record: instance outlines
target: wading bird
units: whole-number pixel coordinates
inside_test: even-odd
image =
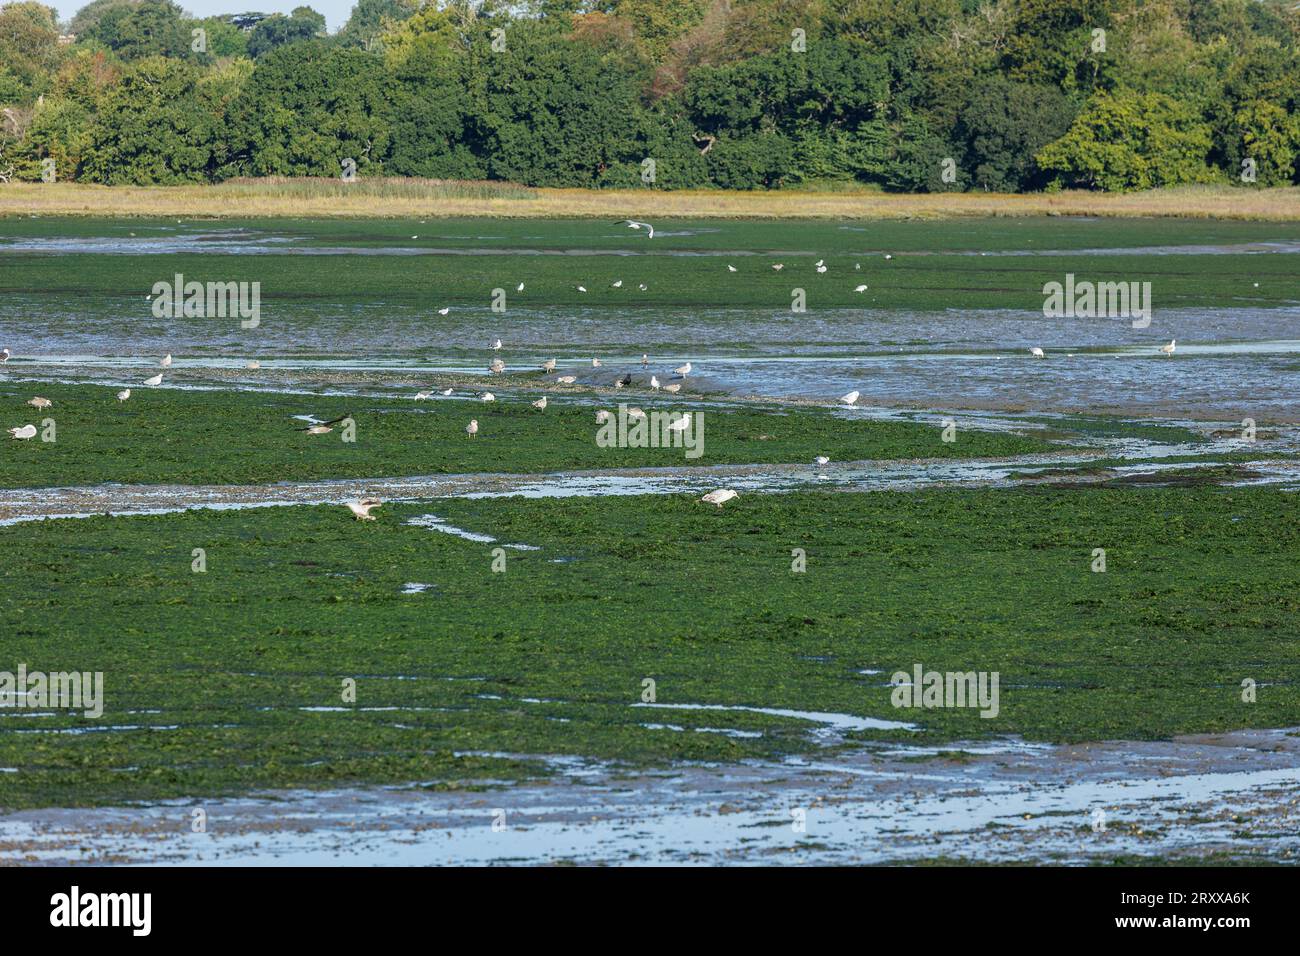
[[[382,502],[378,499],[372,498],[367,498],[354,502],[347,502],[346,506],[351,513],[355,516],[356,520],[368,520],[372,521],[377,520],[374,516],[369,513],[371,509],[381,506]]]
[[[13,428],[7,430],[12,439],[29,439],[35,436],[37,432],[36,426],[29,424],[24,426]]]
[[[739,496],[734,490],[726,489],[721,489],[709,493],[703,496],[699,501],[710,503],[715,505],[720,509],[724,503]]]
[[[544,373],[548,373],[553,372],[556,368],[558,362],[554,359],[549,359],[544,361],[541,367]]]
[[[1175,350],[1176,342],[1176,338],[1167,345],[1160,347],[1160,351],[1171,357]]]
[[[649,383],[652,390],[660,390],[660,383],[656,376],[652,375]]]
[[[855,390],[846,394],[839,399],[840,402],[847,405],[854,405],[860,396],[860,391]]]
[[[477,420],[471,420],[466,427],[466,433],[471,438],[478,432],[479,428]]]
[[[531,403],[533,407],[543,411],[546,408],[548,403],[547,399],[544,395],[542,398]]]
[[[1029,350],[1031,355],[1032,356],[1038,358],[1045,358],[1045,354],[1042,348],[1038,347],[1033,347]]]
[[[676,374],[684,378],[689,374],[692,369],[692,364],[688,361],[684,365],[679,367],[674,370]]]
[[[161,373],[143,381],[144,386],[160,386],[163,378]]]
[[[635,230],[646,229],[648,232],[647,238],[651,240],[654,236],[654,228],[651,224],[627,219],[618,222],[615,224],[625,224],[631,229]]]

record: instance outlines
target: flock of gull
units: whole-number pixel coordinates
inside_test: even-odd
[[[377,498],[365,498],[345,504],[357,520],[377,520],[369,512],[382,504]],[[350,414],[328,421],[309,420],[309,425],[295,430],[310,435],[323,435],[333,431],[333,426],[349,419]],[[718,507],[739,496],[733,489],[719,489],[704,495],[700,500]],[[651,374],[648,384],[651,390],[675,394],[681,390],[682,382],[661,382],[657,374]],[[12,439],[29,440],[38,433],[35,425],[27,424],[6,430]],[[645,230],[647,239],[654,239],[655,227],[647,222],[626,219],[616,222],[633,230]],[[671,431],[685,431],[690,426],[690,413],[683,413],[682,418],[670,422],[666,427]],[[505,361],[494,356],[488,366],[489,373],[500,375],[506,372]],[[26,403],[38,410],[49,409],[53,403],[47,398],[35,396]],[[688,361],[672,370],[675,376],[683,380],[691,373],[694,366]],[[852,406],[858,401],[861,392],[854,390],[840,397],[837,402]],[[145,387],[160,387],[165,373],[161,371],[143,381]],[[472,439],[480,430],[478,419],[471,419],[465,427],[465,434]],[[557,359],[547,359],[541,366],[543,373],[548,375],[557,371]],[[544,396],[530,403],[533,408],[544,412],[549,400]],[[1172,358],[1177,340],[1172,340],[1158,350]],[[616,389],[632,384],[632,376],[628,374],[614,381]],[[560,375],[554,380],[560,384],[573,384],[577,380],[575,375]],[[828,268],[823,258],[813,263],[817,274],[827,274]],[[1047,357],[1043,348],[1035,346],[1028,350],[1032,357],[1042,359]],[[609,420],[610,412],[601,408],[596,415],[597,425]],[[131,398],[131,388],[116,392],[117,401],[124,402]],[[477,395],[481,402],[495,402],[495,395],[488,390]],[[159,368],[166,370],[172,366],[172,355],[168,354],[159,361]],[[12,358],[9,348],[0,348],[0,364],[6,363]],[[499,337],[490,342],[492,352],[500,352],[504,345]],[[431,399],[434,390],[416,392],[415,400]],[[631,417],[644,417],[645,413],[639,408],[631,408],[626,412]],[[820,467],[830,463],[826,456],[818,456],[812,463]],[[869,285],[860,282],[852,291],[860,294],[868,291]],[[773,263],[770,268],[778,273],[785,268],[785,263]],[[257,361],[250,361],[244,366],[252,371],[261,367]],[[446,388],[437,393],[445,397],[453,396],[453,388]],[[449,305],[435,311],[445,317],[451,310]],[[640,361],[643,369],[649,366],[648,356],[643,354]],[[592,368],[602,367],[599,358],[591,358]],[[610,284],[612,288],[622,288],[623,280],[619,279]],[[726,266],[729,273],[738,273],[738,269],[729,262]],[[577,292],[584,293],[588,291],[584,285],[576,285]],[[524,282],[519,282],[515,290],[522,292],[525,288]],[[638,284],[639,291],[647,291],[647,285]],[[855,271],[861,271],[861,262],[854,264]],[[893,260],[892,254],[884,254],[884,260]]]

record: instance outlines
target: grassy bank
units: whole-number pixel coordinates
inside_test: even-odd
[[[212,217],[427,218],[464,216],[538,218],[575,217],[614,218],[682,218],[883,219],[1030,216],[1175,217],[1279,221],[1300,221],[1300,188],[1183,187],[1128,194],[1081,192],[1017,195],[978,193],[899,195],[865,191],[694,191],[531,189],[508,184],[439,182],[420,180],[361,180],[349,185],[330,180],[268,180],[179,187],[109,187],[69,183],[13,183],[0,187],[0,215],[147,217],[151,216]]]
[[[729,761],[811,748],[806,721],[747,712],[636,709],[646,677],[657,681],[657,701],[782,707],[916,721],[924,731],[906,738],[937,742],[1017,732],[1038,740],[1134,738],[1294,723],[1300,700],[1296,619],[1300,609],[1300,528],[1291,494],[1264,489],[1094,490],[1055,493],[974,491],[743,496],[720,511],[686,497],[466,500],[384,507],[379,522],[360,525],[338,506],[55,521],[0,528],[0,608],[7,636],[1,669],[104,671],[106,703],[102,719],[0,711],[0,775],[0,806],[74,805],[275,787],[420,780],[440,784],[542,771],[539,766],[466,754],[578,754],[644,764],[680,759]],[[967,709],[897,710],[890,703],[889,675],[919,663],[927,669],[1000,672],[1000,712],[993,720]],[[540,549],[508,552],[506,571],[494,574],[489,546],[404,522],[430,512],[463,529]],[[1260,682],[1258,703],[1241,702],[1244,678]],[[793,548],[807,551],[807,572],[791,573]],[[341,698],[344,678],[358,681],[355,706]],[[1105,574],[1090,570],[1097,547],[1108,550]],[[192,571],[193,548],[206,549],[207,572]],[[431,585],[420,594],[400,593],[411,582]],[[743,738],[693,728],[744,730]]]

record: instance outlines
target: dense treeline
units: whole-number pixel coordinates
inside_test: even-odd
[[[856,181],[894,190],[1136,189],[1184,183],[1300,183],[1300,6],[1293,0],[539,0],[526,4],[360,0],[344,28],[330,36],[315,10],[192,19],[170,0],[94,0],[62,27],[51,9],[31,1],[0,8],[0,179],[56,178],[108,184],[173,184],[272,175],[339,177],[350,159],[359,175],[505,179],[533,185],[763,188]]]

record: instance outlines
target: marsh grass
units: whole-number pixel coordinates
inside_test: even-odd
[[[1182,187],[1127,194],[1074,191],[1016,195],[973,193],[898,195],[862,190],[808,189],[754,192],[689,190],[678,191],[632,190],[533,189],[509,183],[406,179],[359,180],[349,186],[334,180],[272,178],[236,180],[221,184],[168,187],[108,187],[76,183],[13,183],[0,187],[0,215],[283,217],[405,217],[634,218],[930,219],[1043,216],[1168,217],[1280,221],[1300,221],[1300,188]]]

